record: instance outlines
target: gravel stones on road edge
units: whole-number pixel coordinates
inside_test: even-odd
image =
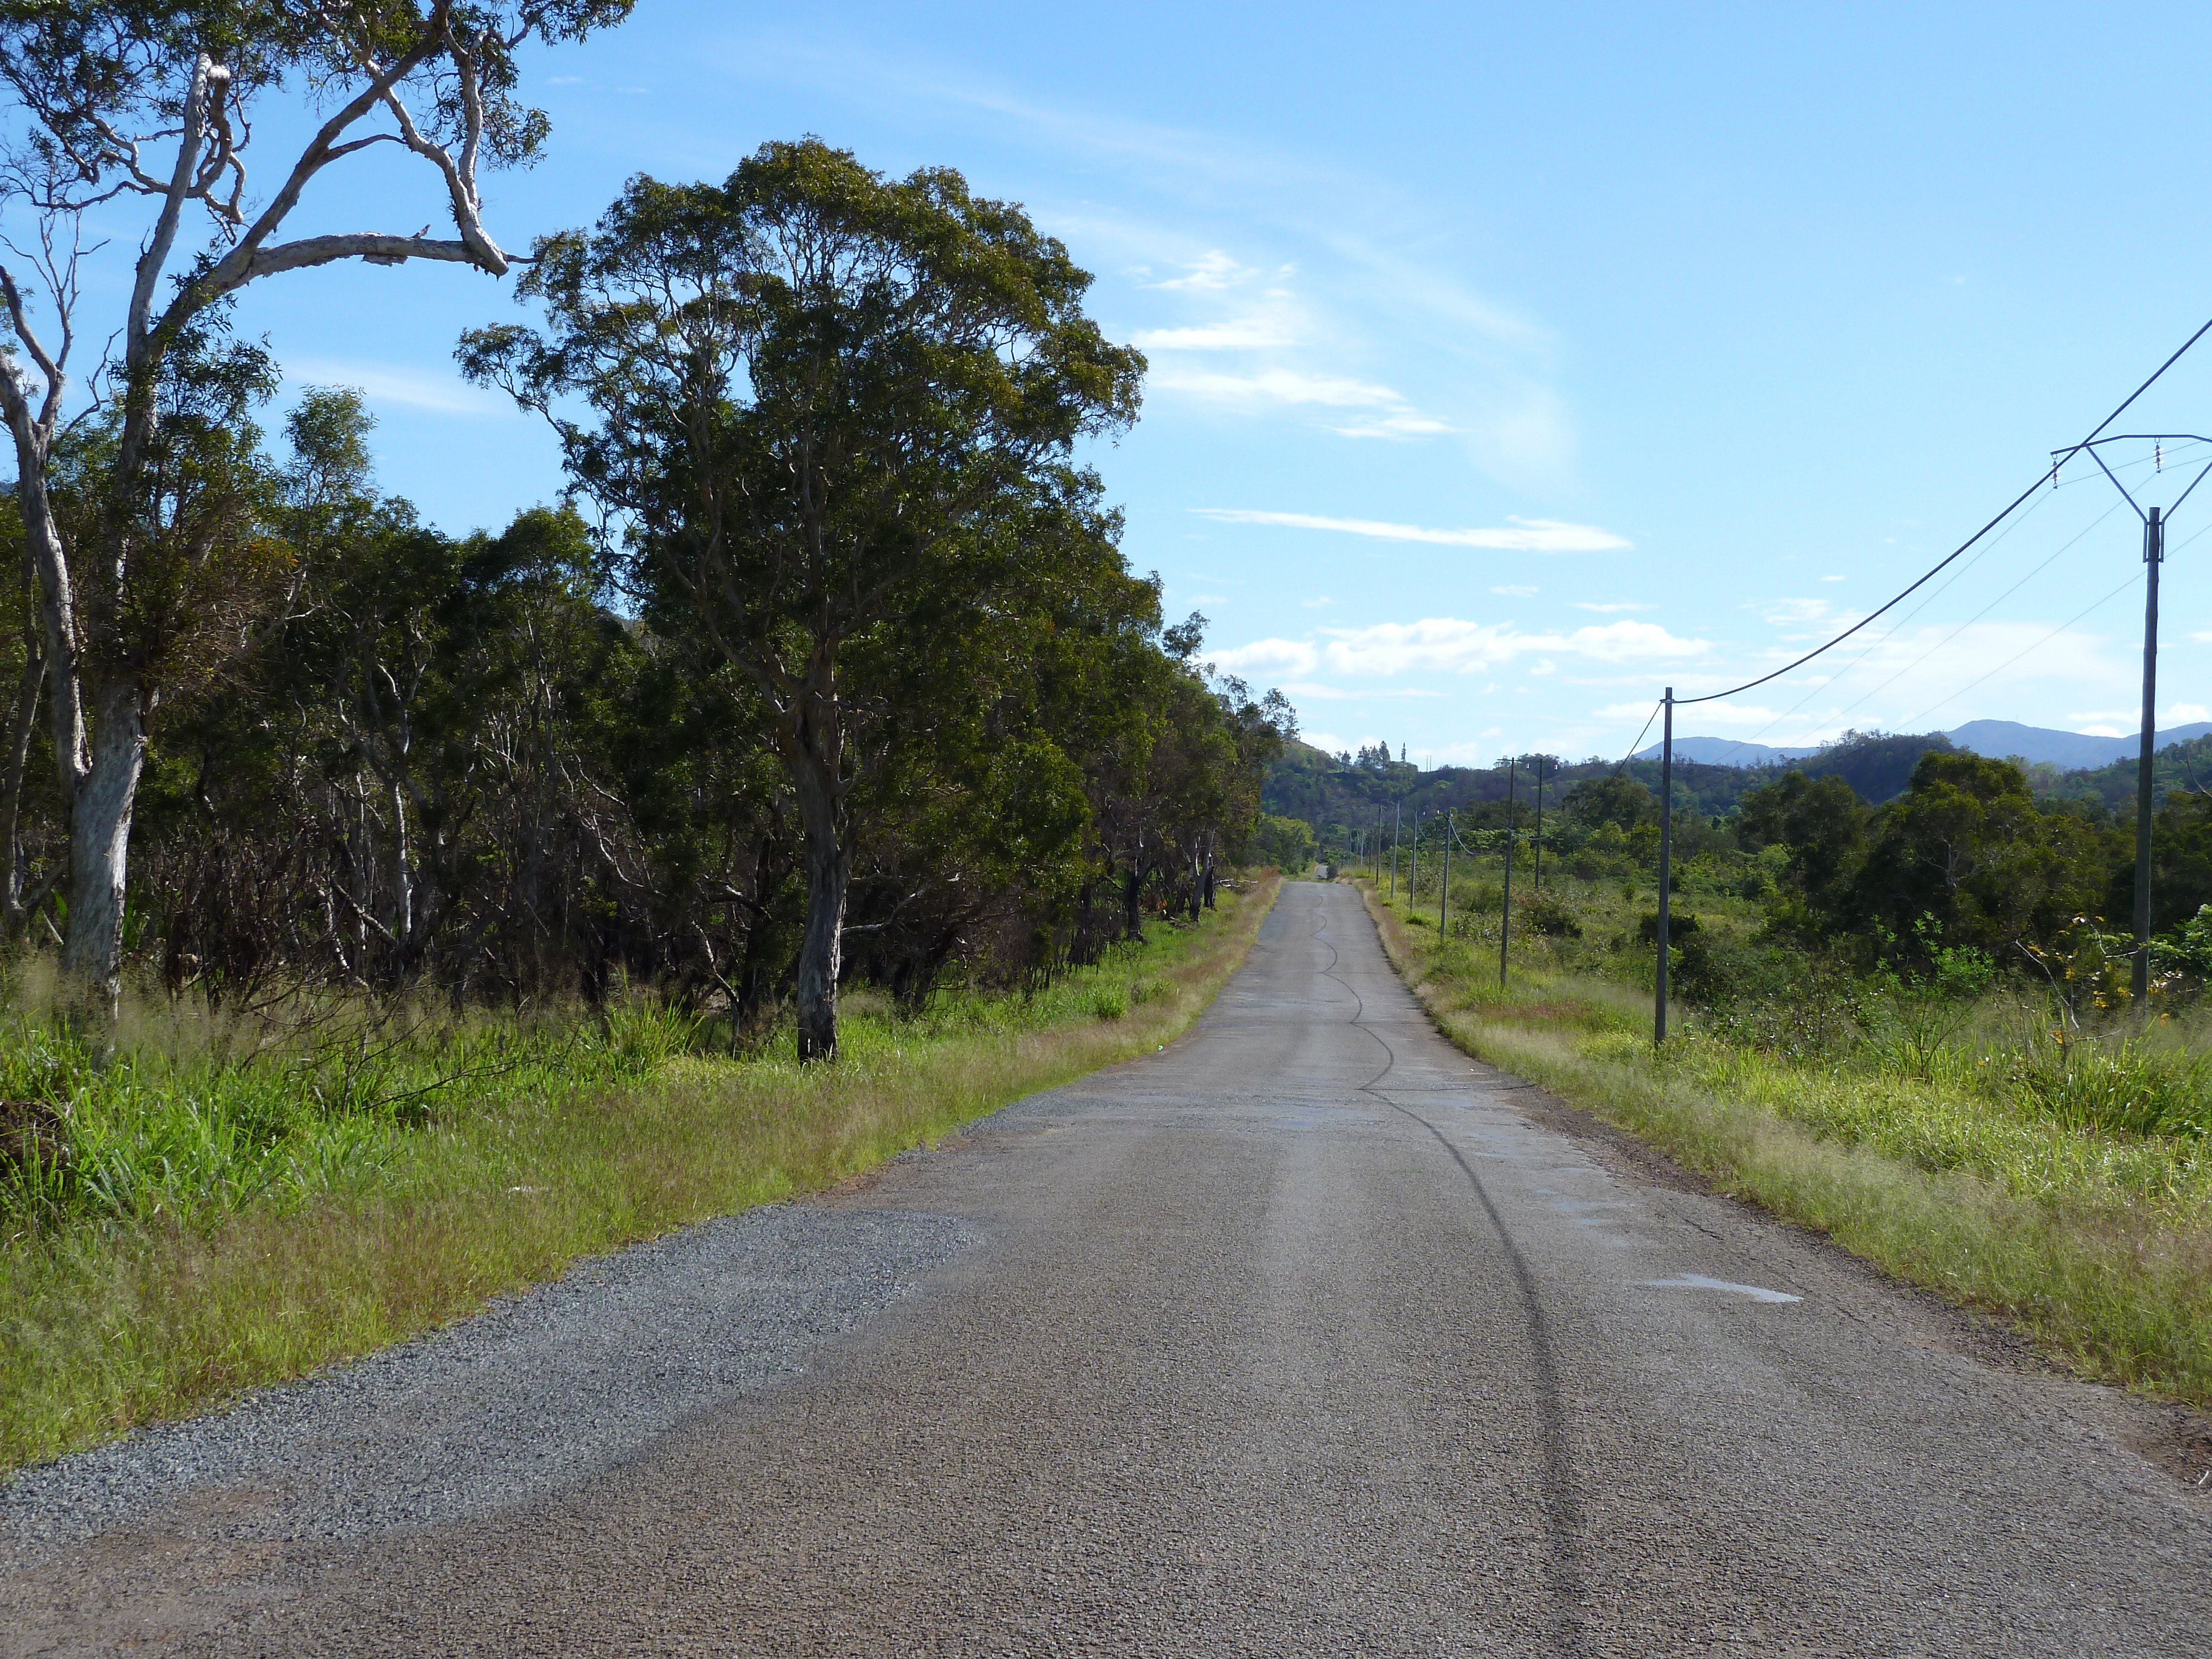
[[[563,1279],[500,1301],[465,1322],[309,1378],[258,1391],[228,1411],[150,1429],[19,1474],[0,1489],[0,1540],[34,1557],[125,1524],[200,1487],[256,1495],[229,1510],[223,1529],[236,1535],[297,1540],[341,1539],[480,1516],[559,1488],[631,1454],[692,1414],[804,1372],[811,1351],[908,1293],[930,1271],[984,1239],[972,1222],[948,1217],[842,1206],[778,1204],[696,1224],[636,1247],[579,1262]]]

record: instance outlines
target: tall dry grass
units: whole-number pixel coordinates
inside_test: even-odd
[[[1654,1144],[1725,1191],[1822,1233],[1892,1273],[1966,1304],[2004,1316],[2087,1375],[2203,1405],[2212,1405],[2212,1165],[2203,1135],[2131,1133],[2091,1112],[2054,1110],[2033,1079],[1995,1080],[1980,1073],[1971,1042],[1916,1073],[1867,1063],[1837,1064],[1741,1042],[1692,1025],[1654,1052],[1647,993],[1586,971],[1562,971],[1533,948],[1499,988],[1495,945],[1479,950],[1414,924],[1370,890],[1367,897],[1390,957],[1448,1036],[1468,1053],[1540,1085]],[[2148,1066],[2160,1079],[2183,1074],[2195,1060],[2177,1048],[2160,1061],[2157,1036],[2101,1061],[2106,1073]],[[2059,1076],[2079,1075],[2083,1091],[2106,1089],[2094,1057],[2073,1056]]]
[[[467,1316],[494,1297],[558,1276],[576,1261],[711,1217],[825,1188],[1021,1097],[1167,1042],[1188,1026],[1241,960],[1278,890],[1269,875],[1194,927],[1156,926],[1148,942],[1029,996],[950,995],[919,1019],[856,998],[836,1064],[805,1067],[779,1058],[659,1054],[650,1030],[635,1043],[648,1057],[624,1080],[585,1066],[580,1085],[531,1059],[530,1087],[514,1088],[514,1071],[441,1104],[428,1122],[391,1133],[382,1156],[349,1177],[211,1211],[118,1212],[58,1227],[21,1228],[0,1252],[0,1469],[46,1458],[144,1423],[203,1410],[256,1386],[296,1376]]]

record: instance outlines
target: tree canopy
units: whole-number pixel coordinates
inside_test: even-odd
[[[1051,685],[1036,685],[1026,666],[1035,639],[1156,625],[1114,550],[1120,522],[1100,505],[1098,480],[1069,459],[1078,439],[1123,428],[1136,416],[1142,357],[1109,343],[1080,307],[1090,278],[1016,206],[975,198],[945,168],[889,179],[817,139],[765,145],[717,186],[635,179],[592,230],[544,240],[520,293],[544,306],[547,330],[495,325],[468,337],[463,364],[554,421],[575,484],[621,527],[631,585],[657,630],[695,636],[748,679],[796,800],[809,898],[798,979],[802,1056],[836,1052],[836,1003],[856,842],[877,832],[889,778],[907,810],[925,800],[939,809],[901,830],[939,842],[938,864],[982,859],[981,839],[1029,844],[1033,867],[1074,858],[1089,812],[1077,769],[1054,739]],[[943,875],[915,872],[911,902]]]

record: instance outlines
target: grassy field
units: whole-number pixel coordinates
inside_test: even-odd
[[[1462,1047],[1651,1141],[1725,1190],[1821,1232],[1893,1273],[1966,1304],[2005,1316],[2087,1376],[2212,1406],[2212,1029],[2195,1009],[2104,1024],[2075,1020],[2035,983],[2006,980],[1952,994],[1825,974],[1802,956],[1752,940],[1762,908],[1740,871],[1677,895],[1676,911],[1698,915],[1712,979],[1735,981],[1716,1010],[1680,1009],[1664,1050],[1652,1045],[1650,953],[1638,930],[1656,903],[1650,883],[1547,874],[1545,902],[1530,904],[1525,861],[1516,872],[1516,939],[1500,988],[1497,866],[1480,861],[1455,870],[1449,933],[1440,933],[1438,895],[1425,876],[1419,903],[1364,883],[1391,957],[1446,1033]]]
[[[201,1015],[143,1014],[115,1064],[96,1068],[50,1028],[26,1021],[0,1034],[0,1097],[70,1101],[72,1156],[60,1177],[0,1182],[0,1470],[44,1459],[157,1419],[186,1414],[466,1316],[493,1297],[559,1275],[574,1261],[718,1214],[823,1188],[1022,1097],[1164,1043],[1188,1026],[1242,958],[1278,889],[1269,875],[1194,926],[1154,923],[1146,941],[1030,994],[945,994],[912,1018],[865,994],[848,999],[839,1061],[805,1069],[781,1057],[720,1055],[693,1024],[641,1001],[598,1024],[507,1023],[250,1053]]]

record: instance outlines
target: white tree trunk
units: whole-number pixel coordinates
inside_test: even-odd
[[[392,862],[393,900],[392,939],[402,971],[411,966],[415,919],[414,885],[404,796],[396,775],[389,786],[394,821]]]
[[[71,814],[70,902],[64,966],[81,978],[96,1003],[95,1011],[112,1018],[119,996],[128,844],[135,799],[147,750],[139,688],[119,679],[101,689],[88,771],[75,792]]]

